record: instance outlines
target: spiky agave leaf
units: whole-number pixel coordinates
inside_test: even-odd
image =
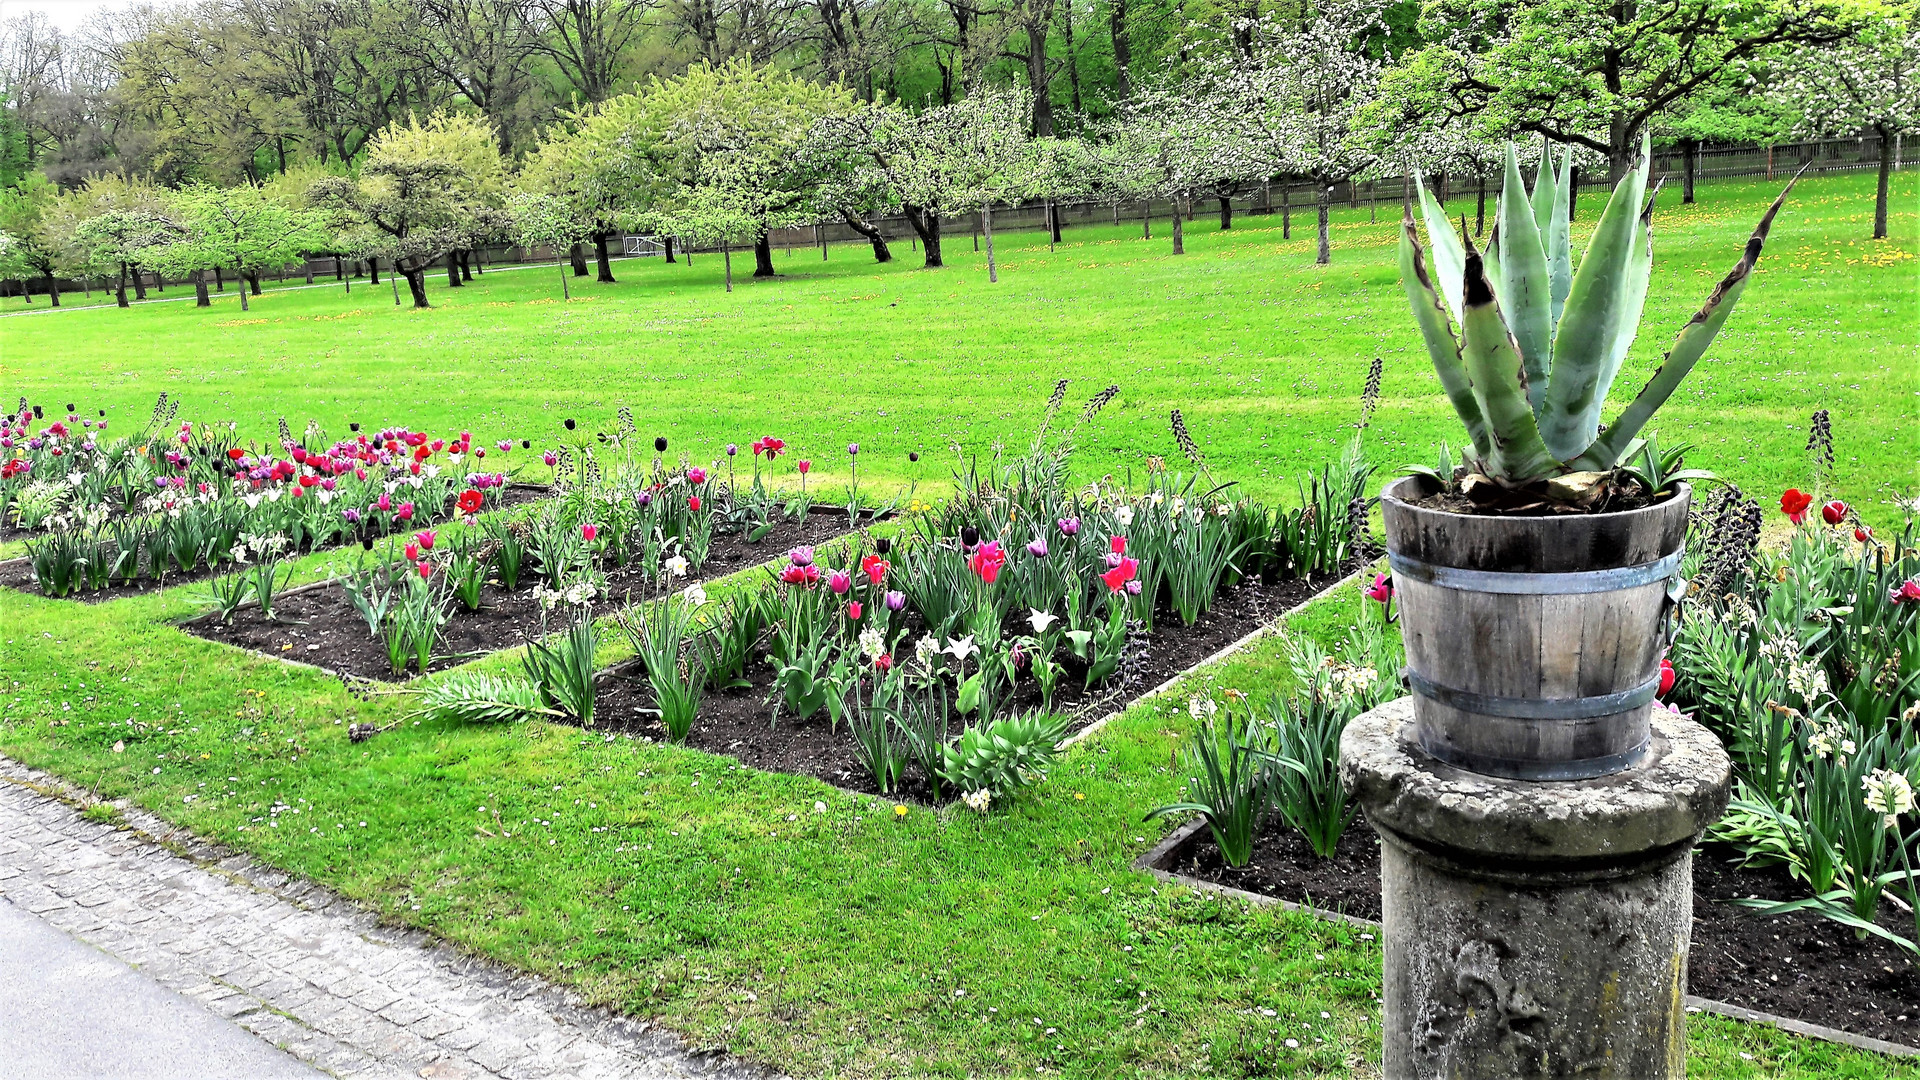
[[[1742,255],[1679,334],[1674,345],[1647,384],[1602,435],[1571,464],[1575,469],[1606,469],[1614,467],[1629,448],[1647,422],[1665,402],[1704,353],[1725,322],[1746,285],[1759,258],[1774,219],[1799,178],[1797,173],[1763,216],[1746,245]]]
[[[1461,354],[1491,445],[1483,463],[1488,476],[1509,483],[1525,483],[1560,471],[1560,465],[1543,442],[1526,394],[1526,374],[1521,357],[1509,333],[1498,302],[1485,277],[1482,258],[1469,245],[1465,267]]]
[[[1527,203],[1515,148],[1509,142],[1506,153],[1505,178],[1497,214],[1502,244],[1501,276],[1492,283],[1525,368],[1529,408],[1538,416],[1548,387],[1552,361],[1551,285],[1544,247],[1532,207]],[[1550,183],[1550,166],[1543,166],[1544,183]]]
[[[1652,270],[1652,214],[1661,184],[1656,182],[1637,223],[1633,250],[1629,258],[1626,291],[1626,303],[1617,326],[1614,344],[1603,373],[1603,379],[1595,394],[1599,402],[1604,402],[1634,340],[1642,317]]]
[[[1459,236],[1454,233],[1445,211],[1427,190],[1416,171],[1413,179],[1432,251],[1433,269],[1452,317],[1457,322],[1462,318],[1463,296],[1460,286],[1465,260],[1465,253]]]
[[[1597,391],[1614,377],[1607,368],[1629,299],[1632,256],[1650,162],[1650,139],[1644,134],[1638,162],[1631,174],[1616,187],[1574,276],[1553,344],[1554,366],[1539,418],[1539,429],[1548,449],[1560,460],[1569,461],[1582,454],[1596,437],[1602,400]]]
[[[1571,145],[1565,149],[1562,163],[1557,173],[1552,164],[1551,144],[1543,139],[1541,162],[1532,195],[1532,205],[1536,225],[1542,238],[1550,281],[1552,324],[1558,326],[1571,285],[1572,272],[1569,235],[1570,221]]]
[[[1491,452],[1491,442],[1455,337],[1445,307],[1437,294],[1427,267],[1409,206],[1403,213],[1399,258],[1402,282],[1443,388],[1467,429],[1477,457],[1485,460]]]

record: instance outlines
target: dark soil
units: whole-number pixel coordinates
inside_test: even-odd
[[[1411,502],[1414,506],[1443,512],[1467,515],[1523,517],[1575,514],[1585,515],[1628,511],[1646,508],[1664,500],[1652,496],[1636,481],[1625,477],[1604,482],[1586,501],[1574,504],[1549,495],[1545,481],[1506,490],[1488,482],[1475,483],[1468,491],[1457,490],[1431,492]],[[1430,479],[1423,482],[1429,489],[1433,483]]]
[[[203,581],[214,576],[214,571],[203,565],[188,573],[170,573],[158,581],[144,577],[129,584],[115,584],[99,590],[81,590],[59,599],[88,604],[99,603],[128,597],[145,595],[184,584]],[[29,557],[0,561],[0,586],[40,596],[41,592]],[[524,505],[548,496],[551,489],[544,485],[516,483],[508,486],[498,501],[489,507],[488,512]],[[456,496],[450,496],[448,510],[434,519],[416,521],[409,532],[431,527],[452,519],[451,502]],[[31,535],[45,535],[38,531]]]
[[[1212,609],[1186,628],[1171,611],[1157,612],[1154,632],[1133,639],[1117,676],[1090,694],[1082,686],[1084,671],[1069,664],[1056,687],[1055,710],[1074,713],[1073,731],[1084,727],[1293,608],[1339,578],[1324,576],[1269,584],[1253,581],[1221,592]],[[845,724],[830,732],[825,710],[801,722],[786,714],[775,720],[773,671],[763,658],[756,658],[747,673],[752,687],[709,694],[702,700],[687,746],[733,757],[753,768],[815,777],[849,790],[880,793],[856,755],[855,744]],[[595,727],[665,737],[658,720],[645,712],[654,702],[641,672],[616,670],[602,681],[595,705]],[[932,792],[925,776],[910,767],[905,788],[889,794],[919,802],[932,801]],[[1025,678],[1017,687],[1011,706],[1017,711],[1040,705],[1038,685]],[[949,720],[949,734],[957,734],[965,724],[957,715]],[[912,624],[910,636],[917,637],[923,628]]]
[[[398,676],[392,671],[383,639],[373,636],[342,586],[331,584],[290,595],[275,603],[275,619],[267,620],[254,606],[237,610],[232,625],[222,625],[216,612],[183,624],[185,631],[210,640],[315,664],[342,675],[387,681],[402,681],[420,674],[412,663]],[[532,590],[541,580],[531,570],[522,574],[518,590],[510,593],[496,584],[484,585],[479,610],[469,611],[455,601],[435,653],[446,655],[432,666],[437,671],[485,653],[519,646],[543,633],[542,612]],[[799,544],[820,544],[845,532],[845,512],[837,516],[813,514],[804,523],[782,520],[757,543],[748,544],[740,533],[715,536],[699,576],[674,582],[677,589],[699,580],[717,578],[769,560]],[[636,565],[605,570],[609,594],[594,605],[594,615],[604,615],[627,603],[629,591],[638,596],[653,590]]]
[[[1694,918],[1689,965],[1689,992],[1702,997],[1907,1045],[1920,1044],[1920,971],[1900,948],[1879,938],[1856,939],[1851,929],[1802,911],[1771,917],[1727,902],[1738,897],[1788,901],[1807,894],[1781,867],[1740,868],[1712,845],[1694,852]],[[1247,891],[1374,920],[1381,918],[1379,842],[1371,830],[1359,824],[1345,834],[1332,860],[1319,860],[1293,830],[1271,825],[1257,841],[1248,867],[1226,868],[1205,831],[1173,854],[1163,869]],[[1883,903],[1880,925],[1909,936],[1915,931],[1911,919]]]

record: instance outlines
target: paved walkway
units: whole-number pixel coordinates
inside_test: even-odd
[[[567,993],[540,980],[456,952],[421,933],[381,927],[371,915],[317,886],[208,845],[140,810],[121,810],[129,829],[91,823],[51,792],[72,793],[62,782],[0,756],[0,961],[1,1060],[31,1062],[35,1077],[170,1075],[126,1072],[114,1063],[177,1054],[178,1041],[197,1031],[217,1032],[192,1041],[194,1057],[174,1059],[197,1077],[216,1077],[224,1060],[243,1066],[236,1074],[268,1080],[302,1075],[303,1063],[340,1078],[700,1078],[747,1080],[767,1075],[724,1057],[689,1053],[677,1036],[651,1025],[582,1006]],[[134,1015],[111,1010],[96,1023],[57,1022],[47,1007],[14,1023],[18,1002],[50,1002],[71,995],[78,978],[134,1004]],[[214,1014],[266,1041],[249,1046]],[[51,936],[18,919],[30,915],[64,933]],[[34,1041],[30,1057],[14,1058],[16,1041]],[[32,981],[22,990],[16,979],[23,962]]]

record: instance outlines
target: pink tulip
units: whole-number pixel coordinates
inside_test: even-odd
[[[582,525],[581,533],[584,540],[590,542],[594,541],[597,535],[597,525],[590,523]]]

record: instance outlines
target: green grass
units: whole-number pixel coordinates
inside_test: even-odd
[[[894,263],[877,267],[862,246],[775,254],[781,278],[754,283],[736,259],[736,292],[722,292],[720,257],[700,255],[692,268],[639,259],[618,264],[618,284],[577,283],[575,303],[562,305],[551,266],[488,274],[458,291],[435,279],[430,311],[394,307],[388,286],[269,291],[243,316],[231,290],[208,311],[181,302],[0,320],[0,392],[111,409],[124,427],[138,424],[162,389],[182,398],[183,418],[238,420],[251,436],[271,436],[275,418],[316,419],[337,435],[351,419],[553,440],[563,416],[604,425],[621,404],[698,461],[771,432],[816,460],[816,482],[844,480],[847,442],[862,443],[862,472],[877,479],[946,478],[954,453],[985,454],[997,439],[1024,446],[1055,378],[1074,378],[1074,402],[1113,382],[1123,394],[1081,437],[1083,473],[1139,471],[1152,455],[1175,455],[1167,413],[1181,407],[1216,473],[1266,495],[1291,496],[1296,475],[1329,455],[1345,436],[1370,359],[1385,358],[1384,399],[1369,433],[1372,456],[1385,467],[1428,458],[1440,440],[1463,441],[1405,308],[1394,263],[1396,206],[1370,225],[1367,208],[1335,212],[1333,265],[1314,267],[1309,218],[1284,242],[1277,218],[1241,216],[1226,234],[1203,216],[1187,230],[1188,255],[1170,256],[1164,219],[1146,242],[1137,226],[1071,228],[1053,253],[1038,232],[1000,236],[1001,283],[990,285],[965,233],[947,237],[948,268],[926,272],[903,240]],[[1870,241],[1871,176],[1816,177],[1803,182],[1777,223],[1759,271],[1721,337],[1654,425],[1667,440],[1700,443],[1694,464],[1719,470],[1763,499],[1808,479],[1803,450],[1809,413],[1826,406],[1834,416],[1841,494],[1886,521],[1888,493],[1916,482],[1916,204],[1920,172],[1896,175],[1892,241]],[[1778,184],[1755,181],[1703,185],[1700,203],[1684,208],[1670,185],[1656,217],[1656,271],[1642,333],[1614,391],[1618,402],[1637,391],[1676,332],[1730,265]],[[1581,244],[1602,203],[1589,193],[1574,238]]]
[[[1046,785],[990,817],[916,807],[898,821],[888,804],[696,752],[536,723],[482,729],[410,722],[361,746],[346,741],[346,724],[400,718],[404,697],[356,698],[322,675],[181,634],[170,622],[196,613],[191,586],[88,608],[0,591],[0,751],[330,885],[379,912],[735,1052],[808,1076],[1132,1076],[1369,1075],[1378,1057],[1378,946],[1353,929],[1166,888],[1128,868],[1170,826],[1139,819],[1178,790],[1170,757],[1190,728],[1180,691],[1138,706],[1069,754]],[[557,284],[541,271],[490,274],[468,291],[434,290],[434,311],[395,310],[384,290],[270,292],[244,320],[229,297],[210,312],[179,304],[0,320],[5,391],[106,405],[135,423],[164,388],[195,418],[231,417],[263,436],[276,416],[317,417],[338,433],[349,417],[537,436],[568,414],[604,419],[622,402],[698,457],[771,431],[838,468],[845,441],[861,441],[863,473],[905,479],[905,451],[923,447],[926,489],[944,488],[949,439],[982,454],[999,438],[1023,445],[1053,377],[1126,391],[1080,440],[1083,471],[1122,471],[1173,451],[1165,411],[1183,407],[1218,474],[1276,496],[1342,440],[1370,356],[1387,357],[1386,399],[1369,435],[1376,458],[1393,466],[1454,432],[1394,288],[1387,226],[1372,226],[1342,215],[1332,269],[1313,269],[1307,231],[1289,243],[1257,218],[1223,236],[1196,222],[1183,259],[1125,229],[1080,229],[1052,255],[1035,234],[1002,238],[1004,281],[989,288],[962,235],[943,273],[871,265],[852,248],[778,261],[788,278],[721,293],[717,257],[686,268],[623,263],[618,286],[584,286],[585,304],[534,304]],[[1915,178],[1902,174],[1894,245],[1869,245],[1864,178],[1810,180],[1782,220],[1761,277],[1662,430],[1703,443],[1704,460],[1762,496],[1803,478],[1804,417],[1820,404],[1833,408],[1846,497],[1866,502],[1913,483]],[[1770,189],[1733,183],[1705,187],[1701,206],[1663,213],[1651,329],[1622,384],[1630,387],[1729,262]],[[1885,1077],[1893,1062],[1748,1025],[1699,1016],[1691,1027],[1692,1075]],[[1202,674],[1201,679],[1259,693],[1285,679],[1273,639]],[[1345,589],[1298,616],[1297,630],[1335,640],[1359,602]],[[321,573],[325,555],[302,560],[303,579]]]

